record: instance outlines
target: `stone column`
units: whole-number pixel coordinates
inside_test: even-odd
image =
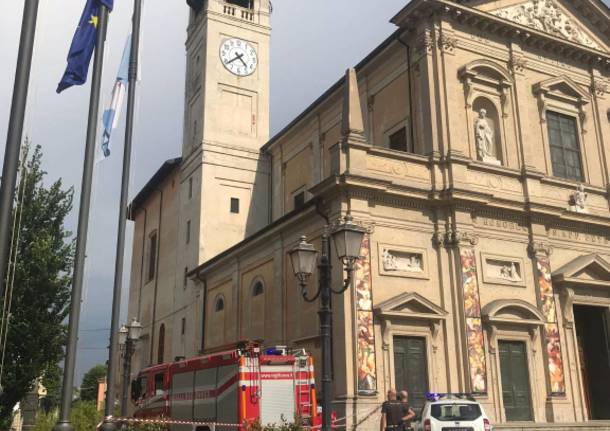
[[[548,390],[550,396],[565,395],[566,390],[563,361],[561,351],[562,350],[557,315],[557,307],[551,275],[551,271],[550,256],[552,252],[551,246],[545,243],[537,242],[533,242],[530,246],[530,250],[536,269],[537,291],[539,306],[542,313],[545,319],[545,323],[543,331],[543,337],[545,349],[545,356],[547,363],[547,374]]]
[[[458,246],[461,272],[461,282],[463,305],[463,315],[469,374],[469,390],[474,393],[481,394],[487,394],[487,365],[486,361],[484,337],[482,323],[476,260],[474,247],[478,242],[478,238],[468,232],[454,232],[453,243]]]
[[[361,259],[356,262],[355,267],[355,278],[357,333],[355,342],[357,347],[357,393],[360,395],[376,395],[377,391],[377,376],[375,348],[375,337],[373,317],[373,304],[370,256],[370,237],[368,234],[363,241],[361,255]]]

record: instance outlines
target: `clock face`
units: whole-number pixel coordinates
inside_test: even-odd
[[[258,61],[256,50],[248,42],[234,38],[224,40],[220,47],[220,58],[225,68],[232,73],[238,76],[247,76],[252,74],[256,69]]]

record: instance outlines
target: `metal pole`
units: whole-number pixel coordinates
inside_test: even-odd
[[[114,378],[118,367],[118,359],[117,350],[118,342],[117,338],[119,325],[124,258],[125,240],[131,159],[134,121],[139,54],[142,0],[134,0],[133,24],[129,65],[129,76],[127,113],[121,187],[115,269],[109,355],[107,379],[109,383],[107,387],[105,407],[105,418],[111,416],[113,411],[115,396]],[[118,429],[117,425],[112,422],[105,421],[100,430],[105,431],[114,431]],[[127,400],[123,398],[120,410],[123,412]],[[123,380],[123,387],[128,387],[129,374],[127,380]]]
[[[322,235],[322,252],[319,265],[320,275],[320,301],[321,305],[318,313],[320,321],[320,331],[322,346],[322,368],[323,416],[322,431],[331,431],[331,412],[332,404],[331,385],[332,381],[331,376],[331,333],[330,335],[332,316],[332,312],[330,307],[331,293],[331,288],[330,284],[331,276],[331,272],[330,258],[328,252],[328,234]]]
[[[70,416],[74,378],[82,294],[84,267],[86,256],[86,251],[93,172],[98,122],[100,90],[103,66],[104,48],[108,23],[108,8],[101,3],[99,11],[99,17],[91,89],[85,155],[83,171],[76,245],[76,251],[72,286],[71,305],[65,362],[60,415],[53,431],[73,431],[74,429],[70,421]]]
[[[123,370],[123,384],[122,388],[121,409],[121,417],[126,417],[127,413],[127,405],[129,397],[129,389],[130,385],[128,383],[130,379],[131,369],[131,360],[135,350],[135,341],[128,338],[125,345],[124,365]],[[101,429],[104,430],[109,428],[103,428],[107,425],[105,423]]]
[[[12,102],[4,158],[0,191],[0,301],[5,295],[5,281],[11,232],[11,218],[18,172],[19,158],[23,133],[23,129],[28,92],[35,36],[39,0],[26,0],[24,6],[22,23]]]

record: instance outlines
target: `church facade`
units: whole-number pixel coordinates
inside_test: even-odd
[[[610,429],[610,42],[610,10],[599,0],[412,0],[391,19],[398,29],[274,138],[269,139],[269,79],[270,3],[266,0],[193,0],[188,32],[184,143],[181,157],[166,162],[134,200],[130,209],[135,227],[129,310],[146,328],[135,361],[137,368],[209,352],[246,339],[307,349],[320,358],[318,305],[303,301],[287,255],[303,235],[320,250],[322,233],[348,213],[368,231],[352,284],[345,294],[333,297],[333,401],[339,416],[361,429],[378,429],[376,409],[389,388],[408,389],[413,405],[420,406],[427,391],[474,393],[498,429]],[[343,278],[340,264],[335,258],[331,277],[338,286]],[[314,289],[318,279],[314,273],[308,288]]]

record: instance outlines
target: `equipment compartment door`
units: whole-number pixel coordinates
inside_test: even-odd
[[[291,365],[269,365],[261,367],[261,411],[260,409],[261,422],[263,425],[274,424],[282,424],[282,421],[293,422],[295,417],[295,387],[294,372]]]

